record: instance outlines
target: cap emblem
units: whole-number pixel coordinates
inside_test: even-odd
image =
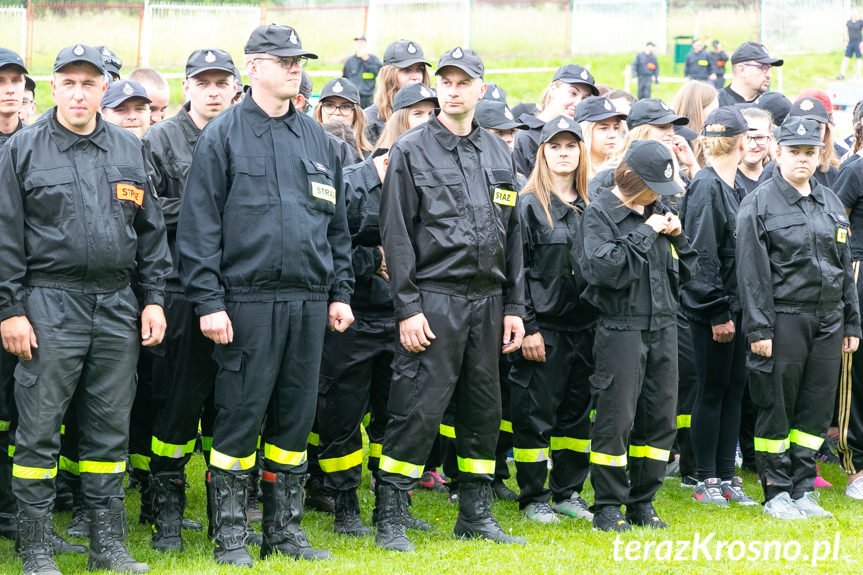
[[[134,93],[134,89],[133,88],[128,82],[124,82],[124,85],[122,89],[123,94],[127,95],[128,96],[133,94]]]
[[[808,111],[813,109],[814,105],[812,101],[808,99],[801,101],[800,106],[799,106],[802,111]]]
[[[587,80],[587,70],[582,70],[581,73],[581,79],[583,80]]]
[[[673,174],[673,166],[671,162],[669,162],[664,172],[664,176],[667,178],[671,178]]]
[[[798,135],[802,136],[806,135],[806,130],[803,124],[800,124],[797,130],[796,131]]]
[[[290,43],[294,44],[298,44],[298,38],[294,30],[291,30],[291,33],[289,39]]]
[[[427,98],[432,96],[432,94],[426,87],[421,85],[420,91],[420,95],[424,98]]]
[[[609,101],[607,100],[605,100],[604,104],[604,108],[609,111],[612,111],[612,107]]]
[[[561,118],[557,125],[558,128],[563,130],[569,128],[569,124],[565,119]]]
[[[73,54],[77,56],[80,56],[84,54],[84,49],[82,45],[79,44],[75,46],[73,50]]]
[[[507,108],[505,108],[504,113],[505,117],[509,120],[514,120],[512,112]]]
[[[495,88],[493,92],[491,94],[492,98],[496,99],[500,99],[500,92],[498,88]]]
[[[102,52],[101,52],[103,56],[109,57],[111,56],[111,52],[109,51],[107,47],[103,47]]]
[[[464,55],[464,54],[461,48],[459,47],[454,50],[451,55],[455,59],[461,59]]]
[[[407,52],[411,54],[415,54],[417,52],[417,48],[411,43],[409,43],[407,47]]]
[[[339,81],[337,81],[334,85],[332,89],[333,93],[340,93],[344,91],[343,87]]]
[[[661,108],[667,111],[670,111],[670,108],[663,102],[661,102]]]
[[[209,63],[215,62],[216,58],[215,54],[211,51],[208,51],[205,56],[204,60]]]

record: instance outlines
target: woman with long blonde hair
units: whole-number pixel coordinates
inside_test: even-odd
[[[714,85],[706,82],[693,80],[686,83],[678,90],[671,102],[671,106],[677,114],[689,118],[689,125],[697,131],[702,126],[707,115],[718,107],[718,93]],[[705,163],[704,154],[700,141],[696,139],[692,148],[700,167],[704,167]]]
[[[595,176],[604,164],[615,154],[622,142],[624,136],[622,126],[627,116],[626,114],[618,112],[612,102],[604,97],[590,97],[585,99],[577,106],[575,119],[579,124],[583,134],[585,146],[588,151],[589,169],[589,178]]]

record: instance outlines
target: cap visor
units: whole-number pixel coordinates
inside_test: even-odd
[[[675,182],[674,181],[666,182],[655,182],[644,180],[645,182],[652,191],[662,196],[669,196],[684,193],[684,189]]]
[[[410,58],[412,59],[401,60],[403,61],[393,62],[391,65],[401,69],[408,67],[417,63],[422,63],[430,67],[435,67],[430,63],[421,58]]]
[[[473,78],[481,78],[482,75],[471,69],[466,66],[458,65],[460,64],[450,63],[440,68],[436,71],[436,75],[440,75],[443,70],[449,67],[453,67],[461,70]]]
[[[25,74],[29,74],[28,70],[18,62],[10,61],[6,61],[4,62],[0,62],[0,69],[12,66],[19,68]]]
[[[687,117],[674,114],[669,114],[653,120],[646,123],[653,125],[660,125],[671,124],[683,126],[688,124],[689,120]]]
[[[55,66],[54,72],[59,72],[64,68],[72,64],[81,63],[89,64],[91,66],[96,69],[99,73],[104,74],[106,73],[106,69],[102,63],[96,64],[90,60],[82,59],[77,60],[72,60],[64,63],[58,67]]]
[[[804,119],[816,121],[820,123],[829,123],[829,118],[824,116],[812,114],[804,114],[806,115],[796,116]]]
[[[599,96],[599,89],[594,85],[586,81],[579,77],[563,77],[558,79],[559,81],[570,84],[577,85],[583,85],[587,87],[590,91],[592,96]]]
[[[290,57],[294,56],[301,57],[306,57],[310,59],[316,59],[319,57],[315,54],[302,49],[292,48],[278,48],[280,49],[268,50],[267,53],[274,56],[285,57]]]
[[[488,126],[492,129],[499,130],[524,129],[528,129],[528,125],[515,122],[505,122],[496,125]]]
[[[124,96],[120,98],[116,98],[110,101],[102,103],[99,108],[114,108],[118,106],[128,100],[131,99],[137,98],[145,100],[149,103],[152,103],[151,100],[142,96],[134,94],[130,96]]]
[[[187,73],[187,77],[190,78],[195,76],[203,72],[208,71],[214,70],[226,72],[233,76],[235,71],[227,66],[211,65],[213,66],[205,66],[194,69],[191,72]]]
[[[767,58],[763,58],[755,60],[755,61],[762,64],[766,64],[772,66],[781,67],[784,63],[784,59]]]
[[[608,112],[601,114],[577,119],[576,121],[580,121],[599,122],[609,118],[616,117],[623,121],[625,121],[628,115],[617,112]]]
[[[786,140],[781,140],[776,143],[780,146],[804,146],[823,147],[824,143],[820,140],[813,139],[801,137],[802,138],[794,138]]]

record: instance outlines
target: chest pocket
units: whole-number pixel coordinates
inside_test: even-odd
[[[833,241],[837,244],[847,244],[850,236],[849,226],[850,226],[849,220],[845,214],[837,213],[834,212],[829,214],[835,230],[833,233]]]
[[[771,260],[786,263],[811,257],[811,246],[810,235],[806,215],[801,212],[777,215],[764,220],[764,225],[769,241],[769,253]]]
[[[337,198],[332,173],[327,167],[320,163],[304,158],[302,163],[307,175],[308,183],[309,205],[315,210],[329,214],[334,214],[335,212]]]
[[[485,171],[490,191],[492,202],[501,208],[511,208],[515,207],[517,198],[517,192],[513,183],[513,176],[510,170],[486,168]]]
[[[444,168],[418,172],[413,174],[414,182],[420,196],[420,219],[428,224],[433,224],[436,220],[459,217],[464,211],[463,177],[460,170]]]
[[[25,205],[25,210],[27,218],[35,222],[45,224],[55,224],[75,218],[75,211],[73,190],[76,185],[76,180],[73,168],[69,167],[56,168],[34,171],[26,176],[23,185],[26,194]]]
[[[226,210],[236,208],[246,212],[266,212],[272,208],[269,196],[269,188],[266,175],[266,157],[251,157],[235,156],[233,160],[232,186],[225,206]]]
[[[554,229],[546,226],[531,232],[532,254],[533,262],[528,271],[529,277],[538,278],[552,276],[569,276],[573,274],[570,236],[563,222],[557,221]]]

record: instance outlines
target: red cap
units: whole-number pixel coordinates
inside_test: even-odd
[[[809,88],[801,91],[798,96],[797,100],[806,97],[816,98],[823,104],[829,116],[832,113],[833,109],[830,98],[826,92],[822,90],[813,88]]]

